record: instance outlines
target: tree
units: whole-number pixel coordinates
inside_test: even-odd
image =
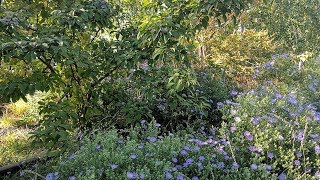
[[[104,111],[105,106],[113,102],[106,101],[103,97],[112,96],[114,79],[126,77],[130,69],[147,60],[151,67],[159,63],[183,63],[188,64],[192,59],[193,47],[188,42],[192,41],[196,32],[208,24],[209,17],[214,16],[219,21],[226,19],[226,15],[231,13],[235,18],[250,1],[235,1],[231,0],[223,1],[199,0],[161,0],[125,1],[83,0],[67,1],[63,0],[53,1],[32,0],[28,1],[18,0],[16,1],[4,1],[1,6],[0,19],[1,63],[0,94],[4,101],[15,101],[37,91],[50,91],[56,96],[46,103],[42,103],[42,111],[44,118],[36,136],[54,146],[62,146],[68,139],[68,134],[78,127],[82,129],[93,126],[94,119],[101,118]]]

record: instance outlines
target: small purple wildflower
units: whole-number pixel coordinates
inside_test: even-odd
[[[74,159],[75,157],[74,153],[73,155],[72,153],[69,157],[70,159]]]
[[[314,92],[318,91],[317,90],[315,87],[314,88],[312,84],[309,84],[308,87],[308,89]]]
[[[244,137],[245,136],[247,140],[252,141],[253,140],[253,136],[252,135],[249,131],[245,131],[244,133]]]
[[[76,177],[75,176],[71,176],[70,175],[69,180],[76,180]]]
[[[54,179],[56,179],[54,180],[59,179],[59,173],[58,172],[54,172]]]
[[[139,149],[143,149],[144,146],[143,145],[139,145],[138,148]]]
[[[258,169],[258,166],[255,164],[251,164],[250,167],[251,169],[256,170]]]
[[[232,165],[232,169],[238,169],[239,168],[239,164],[237,162],[233,162]]]
[[[200,179],[196,176],[195,176],[191,179],[194,180],[198,180]]]
[[[298,158],[302,157],[302,153],[301,152],[297,152],[296,155]]]
[[[46,175],[45,179],[48,180],[53,180],[53,175],[54,174],[50,173]]]
[[[320,154],[320,146],[318,145],[316,145],[314,149],[315,149],[316,154]]]
[[[232,96],[235,96],[239,93],[237,91],[233,90],[230,92],[231,97]]]
[[[218,162],[218,165],[217,163],[218,168],[223,169],[225,166],[224,162]]]
[[[179,159],[175,158],[170,159],[173,161],[171,162],[177,163],[179,161],[177,160]]]
[[[97,150],[101,150],[101,145],[97,145],[96,148]]]
[[[156,127],[160,127],[162,125],[158,123],[155,124]]]
[[[204,169],[203,168],[203,166],[201,162],[198,162],[197,165],[200,170]]]
[[[261,119],[261,117],[260,116],[256,116],[252,118],[252,121],[254,125],[260,124],[259,123]]]
[[[137,156],[133,154],[131,155],[130,156],[131,159],[136,159],[137,157]]]
[[[199,146],[195,146],[194,148],[194,152],[198,152],[200,150]]]
[[[299,165],[301,164],[299,160],[294,160],[294,164],[297,166],[301,166]]]
[[[119,166],[115,164],[110,164],[108,165],[112,168],[110,169],[115,169]]]
[[[154,143],[158,140],[157,139],[156,137],[149,137],[148,135],[147,140],[148,138],[150,142]]]
[[[281,173],[278,177],[277,179],[282,180],[286,180],[286,174],[285,173]]]
[[[274,158],[274,154],[271,152],[270,151],[267,155],[267,157],[271,159]]]
[[[166,173],[166,179],[172,179],[173,177],[171,173],[167,172]]]
[[[280,99],[282,98],[281,94],[277,93],[275,93],[274,96],[275,98]]]
[[[135,172],[127,172],[127,177],[130,179],[134,179],[138,178],[139,175]]]
[[[218,102],[217,105],[219,107],[220,107],[224,104],[222,102]]]
[[[145,124],[146,122],[146,120],[141,120],[140,122],[141,124]]]
[[[266,165],[266,169],[267,171],[271,171],[272,170],[272,166],[270,165]]]
[[[177,177],[177,180],[184,180],[185,179],[184,176],[183,176],[179,174]]]
[[[180,154],[184,156],[188,154],[187,151],[183,149],[183,150],[180,151]]]
[[[199,162],[200,160],[201,162],[205,160],[205,157],[203,156],[199,156],[198,160],[199,158]]]

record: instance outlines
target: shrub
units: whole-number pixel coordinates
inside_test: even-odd
[[[237,150],[238,162],[247,164],[268,164],[269,168],[274,172],[286,174],[291,178],[310,178],[319,176],[320,156],[320,151],[319,147],[320,139],[320,121],[318,109],[319,99],[313,97],[318,97],[318,81],[320,77],[320,72],[316,69],[319,63],[317,60],[311,59],[300,65],[287,55],[278,55],[270,62],[261,67],[260,76],[263,83],[260,87],[238,95],[234,102],[229,100],[224,103],[225,105],[221,107],[226,121],[220,130],[222,137],[228,138],[233,147]]]
[[[253,74],[254,67],[261,64],[265,62],[270,58],[272,53],[274,52],[275,46],[272,41],[268,36],[266,31],[257,32],[253,30],[247,30],[242,33],[234,33],[227,35],[222,34],[221,32],[217,32],[212,39],[208,41],[208,45],[210,49],[209,61],[223,68],[230,77],[249,76]]]

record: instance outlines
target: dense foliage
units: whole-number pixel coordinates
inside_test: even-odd
[[[51,156],[47,162],[41,162],[9,177],[15,179],[30,179],[40,177],[44,179],[152,179],[261,179],[320,179],[320,117],[319,88],[320,72],[318,8],[320,4],[315,0],[274,0],[256,1],[174,0],[116,0],[38,1],[8,1],[1,1],[0,22],[1,57],[0,62],[0,95],[1,111],[0,124],[7,131],[24,126],[29,131],[29,127],[36,128],[32,133],[33,140],[43,143]],[[16,149],[25,149],[14,161],[26,156],[25,152],[36,153],[38,149],[30,146],[30,140],[13,142],[14,134],[0,139],[6,142],[5,148],[11,149],[2,154],[10,154],[6,159],[13,157]],[[29,97],[40,91],[47,93],[35,102]]]
[[[134,74],[140,73],[141,65],[149,66],[153,68],[167,65],[186,68],[190,67],[190,60],[195,58],[192,52],[194,47],[189,44],[197,31],[207,26],[209,17],[215,17],[216,20],[225,19],[227,14],[233,13],[234,17],[239,14],[248,1],[213,2],[204,0],[176,1],[139,1],[135,2],[126,1],[122,4],[116,1],[93,0],[89,1],[61,1],[6,1],[2,2],[0,23],[1,35],[1,68],[5,72],[1,79],[0,92],[3,101],[15,101],[29,94],[33,94],[36,90],[52,92],[55,96],[43,103],[41,112],[44,116],[43,124],[34,135],[54,146],[57,142],[67,142],[69,133],[76,128],[84,129],[93,127],[98,119],[108,119],[105,115],[114,116],[119,111],[126,117],[121,125],[136,122],[142,115],[134,117],[136,112],[143,112],[151,117],[155,114],[147,113],[142,101],[139,105],[136,101],[122,102],[129,94],[124,92],[132,86],[118,81],[127,78],[133,70]],[[183,90],[181,77],[174,74],[168,74],[167,82],[170,94]],[[173,108],[181,104],[175,99]],[[110,113],[107,107],[111,104],[113,108]],[[187,86],[196,84],[192,79]],[[195,98],[192,103],[200,101]],[[136,110],[127,110],[134,107]],[[206,105],[200,105],[202,109]],[[120,109],[115,107],[121,105]]]

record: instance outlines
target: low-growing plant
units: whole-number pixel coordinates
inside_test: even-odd
[[[229,148],[228,140],[216,138],[214,129],[206,129],[202,127],[194,132],[184,136],[177,134],[160,135],[159,130],[160,124],[154,123],[147,124],[145,120],[142,120],[140,125],[134,129],[130,129],[130,133],[128,137],[121,136],[114,130],[104,133],[100,133],[90,138],[85,138],[79,150],[63,157],[57,165],[53,168],[52,172],[46,175],[46,179],[121,179],[203,179],[213,179],[217,178],[221,179],[244,178],[269,178],[276,177],[262,166],[258,169],[242,166],[235,161],[235,154],[228,150]]]

